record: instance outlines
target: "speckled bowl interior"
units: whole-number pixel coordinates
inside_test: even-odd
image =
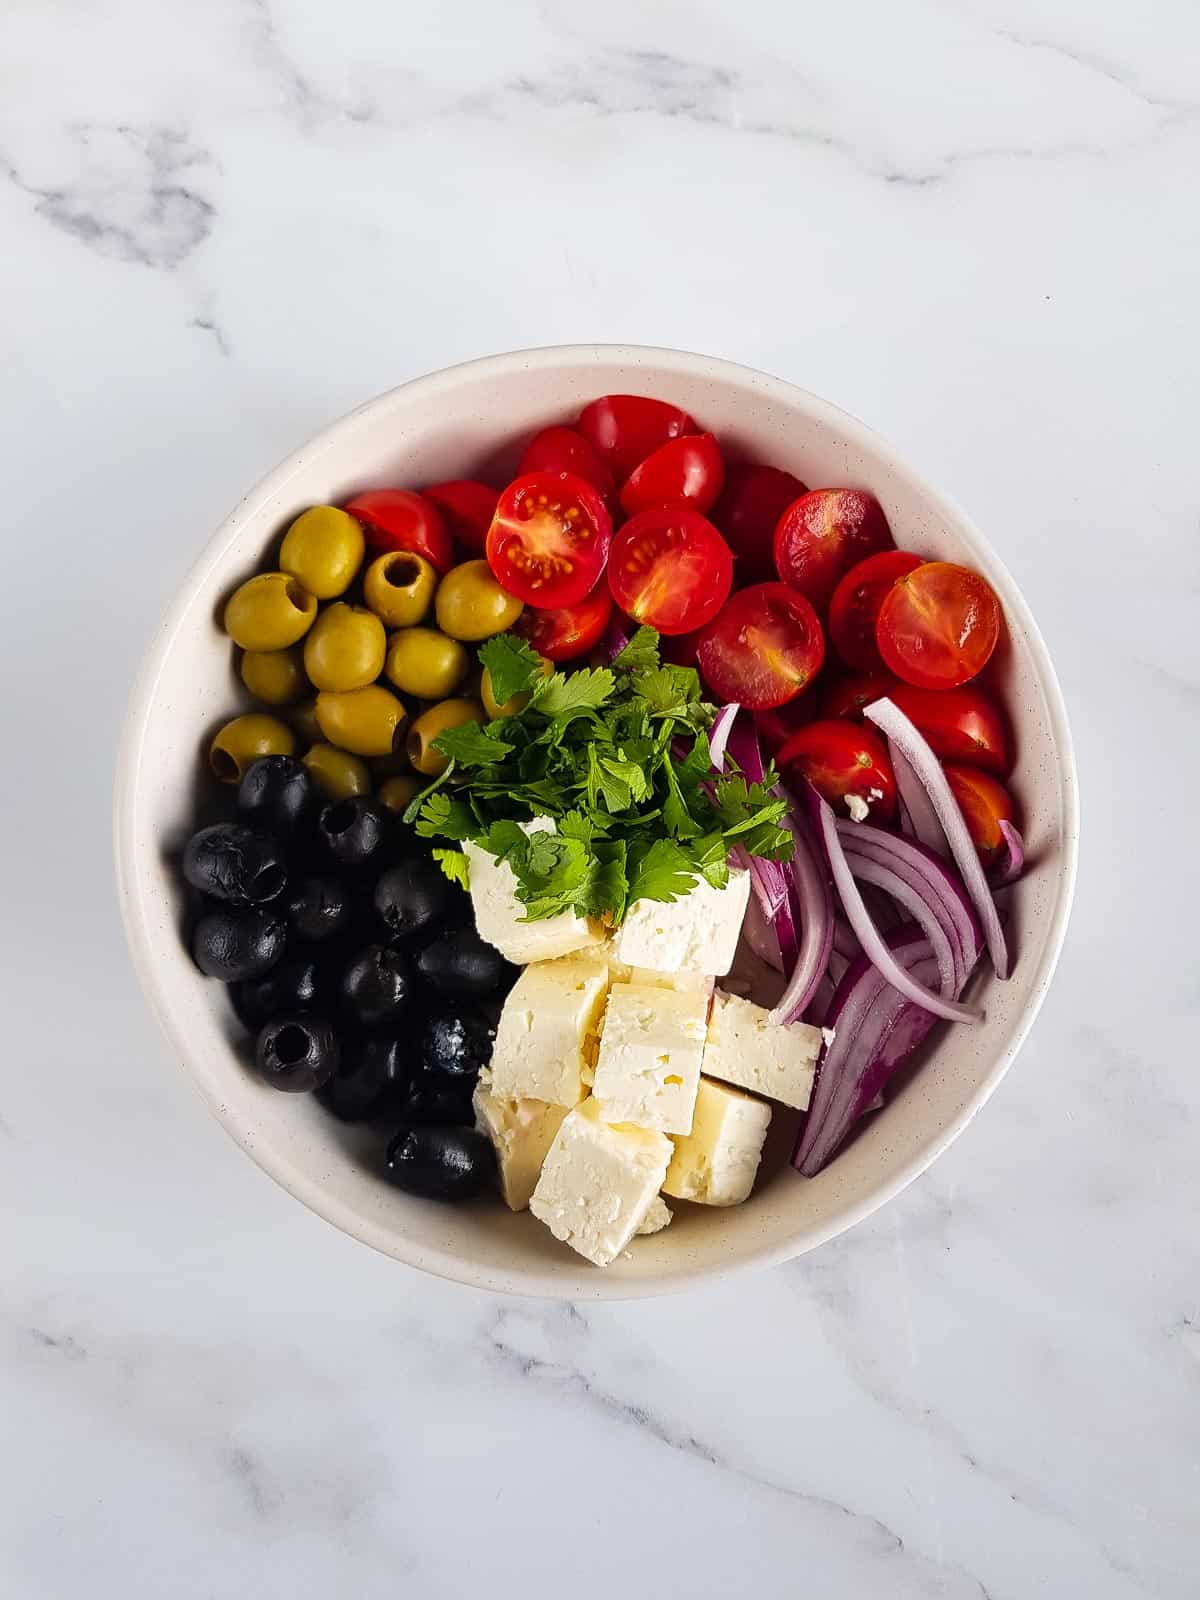
[[[118,760],[115,817],[119,895],[133,958],[146,995],[213,1112],[247,1153],[294,1196],[336,1226],[402,1262],[470,1284],[507,1292],[585,1299],[660,1294],[746,1266],[776,1262],[815,1247],[869,1214],[919,1174],[967,1124],[1011,1063],[1045,995],[1064,936],[1074,880],[1077,821],[1076,775],[1062,698],[1041,637],[1020,593],[991,548],[967,520],[859,422],[799,388],[754,371],[703,356],[638,347],[575,346],[495,356],[420,378],[369,402],[301,448],[249,494],[211,539],[153,638],[135,691]],[[787,1127],[782,1121],[753,1198],[729,1210],[680,1205],[673,1225],[603,1271],[588,1266],[532,1219],[487,1201],[456,1209],[405,1196],[380,1179],[371,1136],[344,1128],[306,1097],[281,1095],[256,1080],[244,1066],[225,992],[198,974],[180,940],[181,903],[170,862],[204,790],[199,752],[240,698],[230,647],[216,623],[229,590],[259,567],[292,517],[311,503],[342,500],[357,489],[494,473],[512,465],[518,440],[544,425],[569,421],[584,402],[606,392],[645,393],[677,402],[737,453],[786,467],[812,486],[840,484],[869,488],[880,499],[900,546],[973,566],[985,573],[1003,600],[1008,634],[993,671],[1011,713],[1018,755],[1012,784],[1020,802],[1031,867],[1012,895],[1010,924],[1018,957],[1011,981],[976,980],[986,1019],[979,1027],[939,1027],[921,1063],[829,1168],[814,1180],[801,1180],[786,1164]]]

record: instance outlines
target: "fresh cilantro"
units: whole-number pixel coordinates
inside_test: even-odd
[[[633,672],[657,669],[660,661],[659,644],[659,635],[655,629],[641,625],[628,642],[617,655],[612,664],[615,669],[625,672]]]
[[[512,753],[514,747],[490,734],[474,722],[467,722],[447,729],[433,740],[433,747],[456,762],[461,769],[487,766],[502,761]]]
[[[478,823],[471,806],[461,800],[453,800],[445,792],[429,793],[420,808],[416,821],[416,832],[423,837],[439,836],[459,840],[471,839],[478,830]]]
[[[676,841],[660,838],[630,854],[629,869],[629,901],[643,898],[670,902],[685,895],[694,887],[696,880],[690,857]]]
[[[700,700],[699,678],[694,670],[677,666],[667,665],[649,671],[636,673],[633,680],[633,692],[640,699],[646,702],[653,714],[660,717],[686,718],[691,704]]]
[[[433,859],[438,863],[446,877],[452,882],[460,885],[464,890],[469,889],[469,866],[466,855],[462,851],[440,848],[433,848],[432,853]]]
[[[568,675],[558,672],[541,681],[535,691],[535,705],[543,715],[555,718],[577,711],[599,709],[614,692],[614,674],[609,668],[582,668]]]
[[[414,823],[427,800],[449,782],[455,770],[455,762],[451,760],[444,771],[420,792],[413,799],[403,813],[402,821],[407,824]]]
[[[525,640],[514,634],[506,633],[489,638],[477,651],[479,662],[489,672],[492,697],[501,706],[517,694],[528,692],[543,673],[544,661]]]

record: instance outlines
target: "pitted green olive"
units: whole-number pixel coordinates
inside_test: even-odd
[[[386,676],[401,691],[422,699],[437,699],[450,695],[464,678],[469,666],[467,651],[461,643],[432,628],[412,627],[399,631],[390,639],[385,668]]]
[[[412,801],[423,786],[420,779],[410,776],[395,776],[386,780],[380,787],[377,794],[379,802],[393,812],[402,813]]]
[[[312,746],[303,758],[303,763],[310,772],[314,782],[325,797],[334,800],[369,794],[371,787],[369,772],[364,761],[354,755],[326,743],[317,743]]]
[[[230,598],[225,608],[223,622],[226,633],[243,649],[253,651],[270,651],[287,648],[297,642],[310,630],[317,613],[317,600],[292,575],[281,572],[259,574],[240,586]]]
[[[373,682],[382,670],[386,653],[386,634],[379,618],[365,609],[338,602],[322,610],[305,640],[304,651],[304,666],[309,679],[319,691],[345,691],[357,689]]]
[[[492,574],[486,560],[475,559],[455,567],[440,581],[435,600],[437,622],[442,631],[453,638],[468,641],[479,641],[505,631],[513,625],[523,610],[522,602],[502,589]]]
[[[378,557],[370,564],[364,576],[363,593],[366,605],[390,628],[413,626],[423,621],[431,608],[438,580],[436,570],[429,561],[414,552],[392,551]]]
[[[261,713],[249,713],[233,719],[220,730],[212,741],[209,750],[209,761],[212,772],[222,782],[238,784],[249,766],[265,755],[293,755],[296,741],[291,729],[278,719]]]
[[[295,646],[283,651],[244,651],[240,665],[240,675],[248,691],[259,701],[274,706],[290,705],[303,696],[309,685],[302,665],[302,651]]]
[[[279,563],[283,571],[292,575],[312,594],[322,601],[343,594],[355,578],[364,558],[365,540],[360,524],[345,511],[329,505],[319,505],[306,510],[292,523],[283,541]]]
[[[441,702],[422,713],[413,723],[408,733],[406,747],[413,769],[429,777],[440,775],[448,765],[448,758],[433,746],[433,741],[448,729],[470,723],[482,724],[485,720],[482,707],[477,703],[463,699],[448,699]]]
[[[363,687],[347,691],[323,691],[317,696],[316,719],[325,739],[340,748],[362,757],[386,756],[396,748],[407,720],[406,708],[397,697],[381,685],[369,684]]]

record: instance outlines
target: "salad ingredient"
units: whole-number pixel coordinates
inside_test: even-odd
[[[851,489],[829,488],[807,492],[785,510],[777,525],[774,541],[775,567],[782,581],[801,592],[818,608],[825,609],[842,574],[867,557],[895,545],[881,506],[871,493]]]
[[[434,629],[416,626],[403,629],[392,637],[388,650],[385,667],[387,677],[394,686],[404,692],[423,699],[440,699],[451,694],[464,679],[469,669],[469,658],[462,643]]]
[[[905,682],[927,690],[954,689],[975,676],[988,661],[1000,636],[1000,603],[984,578],[970,570],[949,562],[926,562],[907,575],[896,579],[879,608],[876,631],[878,647],[885,665]]]
[[[487,563],[501,589],[523,602],[549,610],[578,604],[592,591],[603,570],[612,537],[611,518],[600,494],[589,482],[569,472],[535,472],[515,480],[501,494],[487,539]]]
[[[593,1094],[600,1118],[611,1124],[630,1124],[667,1133],[686,1133],[691,1129],[705,1040],[708,999],[705,994],[618,982],[610,990],[596,1059]]]
[[[371,685],[382,671],[386,652],[386,634],[380,618],[367,609],[338,602],[321,611],[305,639],[303,656],[306,675],[317,690],[345,692]],[[318,722],[320,718],[320,703],[318,699]]]
[[[317,837],[325,852],[332,861],[343,867],[362,867],[378,858],[388,834],[388,814],[372,800],[364,796],[351,796],[327,804],[320,813],[317,826]]]
[[[559,913],[536,921],[527,921],[528,909],[520,896],[518,880],[509,861],[497,858],[487,849],[469,840],[462,845],[469,869],[469,885],[477,928],[482,938],[498,949],[508,961],[519,964],[547,961],[569,955],[601,942],[605,934],[599,923],[568,906]],[[554,832],[553,822],[546,817],[521,825],[526,832]]]
[[[744,1202],[751,1193],[771,1117],[771,1108],[751,1095],[701,1076],[690,1132],[672,1137],[673,1151],[663,1184],[663,1192],[675,1198],[708,1205],[727,1206]]]
[[[824,719],[842,718],[861,722],[865,706],[903,686],[892,674],[883,671],[851,674],[833,679],[823,686],[819,699],[819,716]]]
[[[673,1214],[659,1196],[651,1204],[636,1231],[637,1236],[645,1236],[659,1232],[670,1224],[673,1219]]]
[[[473,1125],[472,1080],[468,1077],[455,1079],[422,1070],[413,1076],[405,1092],[400,1113],[400,1121],[403,1126],[423,1127]]]
[[[282,956],[286,941],[286,921],[273,909],[223,907],[206,912],[198,919],[193,930],[192,951],[196,964],[204,974],[227,983],[256,978],[266,973]]]
[[[995,887],[1001,887],[1011,883],[1021,876],[1024,869],[1025,857],[1024,841],[1019,831],[1009,822],[1002,819],[998,825],[1004,842],[1004,853],[993,865],[990,880]]]
[[[319,1092],[321,1103],[343,1122],[371,1121],[398,1111],[411,1074],[411,1058],[405,1042],[397,1036],[377,1035],[354,1039],[342,1051],[338,1068]]]
[[[885,697],[893,701],[922,734],[936,755],[945,760],[977,767],[1003,778],[1011,769],[1011,744],[1005,718],[999,705],[987,692],[973,685],[939,691],[915,688],[888,674],[868,674],[842,680],[828,691],[822,708],[824,716],[861,716],[865,706]]]
[[[842,720],[813,721],[794,734],[778,753],[777,761],[784,778],[800,790],[805,779],[833,806],[864,819],[869,812],[886,819],[894,814],[896,793],[892,764],[883,739],[870,727]]]
[[[876,638],[876,626],[880,609],[894,582],[924,564],[924,558],[901,550],[884,550],[854,565],[839,581],[831,597],[828,622],[830,641],[844,663],[862,672],[879,672],[884,669]]]
[[[226,783],[240,783],[248,768],[261,757],[274,754],[290,756],[295,748],[295,739],[290,729],[279,719],[259,713],[248,713],[233,719],[222,727],[212,741],[209,751],[209,764],[214,776]]]
[[[720,450],[713,434],[687,434],[663,444],[642,460],[629,476],[620,492],[620,503],[627,516],[670,503],[687,503],[705,514],[717,500],[724,483],[724,465]]]
[[[612,471],[618,483],[622,483],[647,456],[668,441],[697,431],[692,419],[678,407],[653,398],[627,395],[609,395],[592,402],[583,409],[576,424],[577,428]]]
[[[448,768],[451,759],[438,744],[439,739],[453,730],[480,726],[485,721],[481,707],[473,701],[460,698],[451,698],[440,702],[421,714],[414,722],[409,732],[406,747],[409,760],[416,771],[427,776],[439,776]]]
[[[200,830],[190,838],[183,852],[182,873],[187,882],[200,891],[216,899],[236,905],[260,905],[278,896],[286,883],[287,871],[285,858],[278,844],[269,834],[243,824],[215,824]]]
[[[409,775],[403,774],[388,778],[379,788],[377,796],[379,803],[392,812],[402,816],[423,786],[419,779]]]
[[[515,1212],[527,1209],[546,1156],[566,1114],[566,1107],[534,1099],[505,1099],[494,1093],[490,1073],[484,1070],[474,1090],[473,1107],[478,1126],[493,1144],[502,1196],[506,1205]]]
[[[443,633],[455,639],[475,642],[503,632],[514,624],[522,611],[522,603],[496,581],[486,560],[476,559],[464,563],[449,572],[438,587],[435,604],[437,622]]]
[[[438,508],[420,495],[403,489],[382,489],[365,492],[347,502],[345,510],[362,525],[367,546],[373,551],[411,551],[423,557],[441,574],[448,572],[453,562],[452,543]]]
[[[249,692],[262,703],[274,706],[288,705],[303,697],[308,687],[302,664],[302,652],[296,647],[280,650],[243,652],[239,669],[242,681]]]
[[[309,508],[293,521],[284,538],[280,553],[280,567],[319,600],[331,599],[344,593],[357,575],[365,555],[365,541],[361,525],[348,513],[333,506],[322,505]]]
[[[735,703],[730,702],[717,712],[709,729],[709,754],[713,770],[721,770],[725,764],[726,750],[730,734],[734,727],[740,707]],[[747,776],[761,781],[761,772],[757,774],[747,773]]]
[[[483,554],[487,534],[496,506],[498,491],[475,480],[450,480],[426,487],[421,491],[423,498],[437,508],[454,543],[463,549],[479,554]]]
[[[255,1065],[260,1076],[277,1089],[292,1092],[306,1092],[319,1087],[332,1076],[338,1065],[340,1047],[328,1021],[312,1015],[297,1015],[268,1022],[258,1035],[255,1048]]]
[[[455,928],[433,939],[418,952],[415,963],[418,973],[433,991],[448,998],[485,999],[497,992],[506,981],[506,964],[498,951],[482,939],[471,926]]]
[[[780,1023],[772,1020],[774,1015],[749,1000],[719,991],[714,997],[704,1057],[704,1074],[802,1112],[809,1104],[822,1037],[820,1029],[800,1022]]]
[[[312,954],[302,951],[284,954],[264,975],[237,983],[230,992],[235,1010],[249,1031],[256,1033],[268,1022],[279,1017],[313,1011],[323,997],[322,973]]]
[[[757,464],[733,466],[727,471],[724,489],[712,513],[712,519],[732,548],[735,560],[735,572],[739,583],[770,581],[777,576],[774,561],[774,533],[780,518],[789,505],[809,491],[798,478],[779,468]]]
[[[331,801],[369,794],[372,787],[369,772],[364,760],[329,743],[318,743],[311,746],[303,758],[303,764],[323,797]]]
[[[569,474],[582,479],[604,496],[610,495],[614,487],[612,471],[582,434],[571,428],[555,426],[543,430],[531,439],[521,455],[517,476],[523,477],[533,473]]]
[[[341,692],[323,691],[317,696],[316,719],[320,730],[326,740],[343,750],[359,756],[378,757],[389,755],[397,749],[404,733],[407,716],[403,703],[388,689],[377,683],[370,683],[358,688]]]
[[[492,1146],[484,1136],[474,1129],[459,1127],[411,1127],[400,1131],[388,1146],[386,1172],[391,1182],[406,1192],[427,1198],[454,1201],[472,1198],[482,1192],[492,1178],[495,1168]]]
[[[247,580],[230,597],[223,614],[223,628],[235,644],[248,651],[275,651],[296,644],[309,630],[317,614],[317,600],[294,578],[283,572],[267,572]]]
[[[818,671],[824,658],[824,640],[820,622],[808,599],[780,582],[753,585],[734,594],[703,631],[696,653],[700,671],[713,692],[723,700],[736,701],[749,710],[770,709],[797,697]]]
[[[486,1065],[491,1054],[495,1032],[476,1013],[443,1007],[427,1015],[419,1036],[419,1052],[424,1072],[432,1077],[456,1080],[469,1096],[481,1069]]]
[[[385,870],[376,880],[373,896],[374,909],[389,938],[403,940],[432,931],[448,914],[452,895],[460,896],[433,861],[422,855],[412,855]]]
[[[414,552],[389,552],[372,561],[364,576],[363,595],[367,607],[389,628],[404,628],[417,625],[425,619],[433,605],[438,582],[437,571],[429,561]]]
[[[609,585],[617,605],[635,620],[668,635],[684,634],[700,627],[717,613],[729,595],[733,571],[732,553],[716,529],[697,509],[681,504],[645,508],[627,522],[614,539],[609,564]]]
[[[308,825],[316,815],[318,798],[311,775],[301,762],[290,756],[274,755],[261,758],[248,768],[239,786],[237,801],[239,814],[245,821],[289,838]]]
[[[292,937],[302,942],[319,943],[346,932],[352,920],[354,906],[350,889],[345,879],[330,873],[312,873],[290,885],[284,901]]]
[[[339,986],[339,1000],[341,1008],[348,1021],[368,1032],[390,1032],[401,1021],[412,997],[414,982],[408,958],[400,951],[372,943],[353,957],[344,969]]]
[[[1005,787],[989,774],[974,768],[943,763],[945,778],[962,814],[972,841],[985,867],[990,867],[1007,848],[1005,836],[1001,830],[1001,824],[1013,822],[1013,807],[1011,798]]]
[[[600,961],[578,956],[540,961],[524,967],[505,1002],[497,1028],[491,1063],[494,1093],[504,1100],[534,1099],[571,1108],[585,1095],[584,1078],[600,1027],[608,986],[608,968]]]
[[[688,971],[693,973],[720,976],[730,971],[751,888],[749,871],[729,867],[725,883],[718,888],[702,876],[687,892],[669,903],[646,897],[631,903],[614,940],[614,958],[635,967],[667,972]]]
[[[612,598],[606,585],[601,583],[579,605],[552,610],[543,610],[527,607],[513,630],[527,640],[533,649],[549,662],[560,663],[586,654],[595,647],[607,629],[612,611]]]

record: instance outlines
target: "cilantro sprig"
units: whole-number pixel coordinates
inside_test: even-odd
[[[464,884],[469,864],[459,845],[469,840],[510,865],[529,922],[570,910],[619,925],[629,905],[640,899],[672,901],[688,893],[701,878],[720,888],[728,881],[730,849],[786,861],[792,852],[791,834],[780,825],[788,804],[774,793],[775,774],[769,769],[763,782],[749,782],[741,773],[713,774],[708,737],[715,709],[703,701],[696,671],[662,662],[656,630],[641,626],[609,667],[547,672],[547,664],[523,639],[508,633],[487,640],[478,653],[498,705],[515,700],[520,708],[481,727],[471,724],[447,730],[433,742],[451,767],[405,813],[420,835],[452,844],[433,853],[448,876]],[[554,826],[526,832],[520,825],[538,817],[550,818]]]

